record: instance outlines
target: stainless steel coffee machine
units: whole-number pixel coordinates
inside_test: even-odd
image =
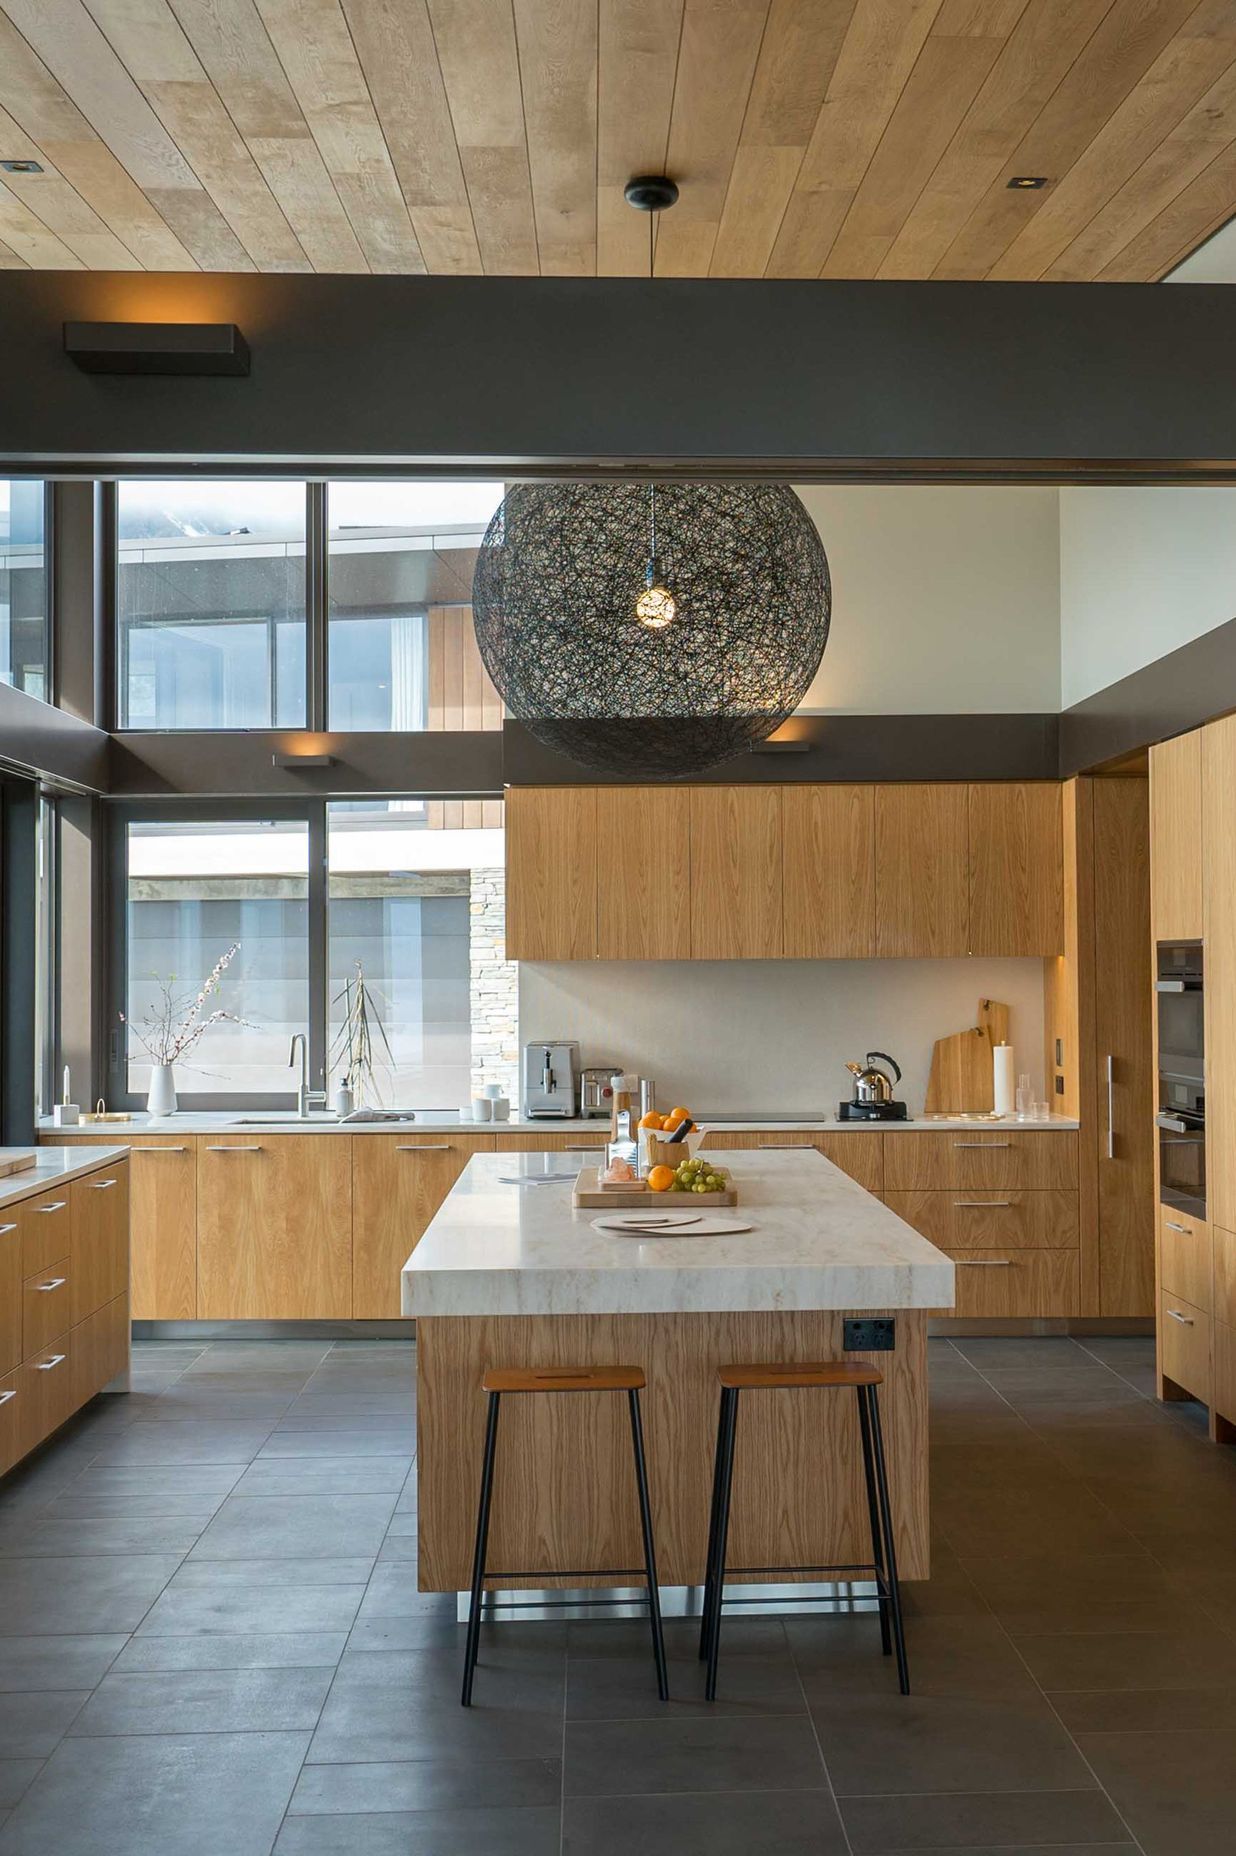
[[[578,1113],[579,1044],[573,1041],[558,1040],[525,1044],[523,1056],[523,1112],[529,1118],[574,1118]]]

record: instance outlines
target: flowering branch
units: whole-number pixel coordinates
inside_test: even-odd
[[[186,1060],[212,1025],[225,1021],[242,1025],[246,1022],[235,1014],[218,1008],[205,1013],[204,1008],[220,988],[224,974],[239,950],[239,943],[233,943],[215,964],[197,994],[174,992],[176,975],[157,977],[158,999],[153,1008],[148,1008],[135,1023],[122,1012],[118,1015],[132,1037],[142,1048],[154,1064],[167,1065]]]

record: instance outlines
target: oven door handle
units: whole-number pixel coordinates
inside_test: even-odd
[[[1173,1133],[1186,1134],[1190,1132],[1191,1124],[1182,1118],[1162,1112],[1157,1112],[1155,1118],[1155,1125],[1162,1130]],[[1200,1143],[1204,1136],[1200,1131],[1195,1137],[1196,1141]]]

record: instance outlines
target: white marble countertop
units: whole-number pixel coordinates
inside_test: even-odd
[[[501,1135],[505,1132],[588,1134],[600,1141],[608,1136],[608,1119],[531,1118],[514,1114],[505,1122],[476,1123],[445,1112],[419,1111],[408,1121],[381,1123],[344,1123],[317,1114],[303,1121],[292,1112],[231,1111],[186,1111],[171,1117],[153,1117],[138,1111],[127,1122],[84,1123],[57,1131],[50,1116],[39,1119],[39,1134],[90,1135],[108,1141],[125,1141],[138,1134],[183,1135],[241,1132],[339,1134],[393,1134],[454,1132]],[[1055,1116],[1046,1122],[1018,1122],[1015,1117],[1001,1118],[954,1116],[910,1119],[899,1122],[839,1122],[834,1115],[823,1113],[814,1117],[743,1115],[700,1117],[702,1131],[814,1132],[819,1131],[856,1133],[944,1130],[961,1127],[1042,1132],[1077,1130],[1078,1121]]]
[[[127,1149],[124,1145],[109,1144],[88,1149],[68,1147],[42,1146],[37,1149],[38,1158],[36,1166],[0,1178],[0,1209],[33,1195],[67,1182],[112,1161],[127,1159]],[[0,1148],[0,1157],[16,1150]]]
[[[952,1306],[955,1270],[951,1260],[816,1151],[766,1151],[718,1152],[714,1157],[735,1172],[742,1212],[752,1218],[753,1230],[732,1236],[639,1238],[593,1230],[594,1211],[572,1209],[570,1183],[578,1169],[566,1156],[481,1154],[472,1158],[402,1270],[402,1310],[406,1317],[842,1309],[854,1311]],[[669,1199],[659,1203],[689,1208],[689,1200]],[[562,1174],[561,1182],[542,1183],[550,1172]]]

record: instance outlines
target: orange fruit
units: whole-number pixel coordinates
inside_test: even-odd
[[[647,1177],[647,1184],[650,1190],[661,1192],[668,1190],[675,1177],[673,1169],[665,1165],[657,1165],[650,1170]]]
[[[670,1128],[678,1125],[682,1122],[691,1119],[690,1112],[686,1107],[676,1106],[670,1110],[665,1119],[665,1127]]]
[[[644,1129],[663,1131],[666,1125],[665,1119],[659,1114],[653,1111],[649,1111],[640,1119],[639,1126]]]

